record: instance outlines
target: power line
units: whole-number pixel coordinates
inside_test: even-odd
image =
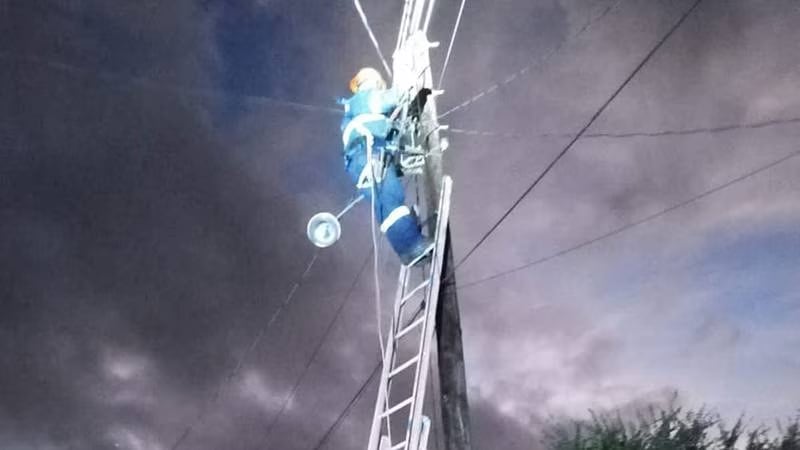
[[[450,41],[443,66],[443,68],[439,78],[438,89],[441,89],[445,75],[450,59],[452,51],[463,14],[464,8],[467,0],[462,0],[460,6],[459,10]]]
[[[384,56],[379,44],[369,24],[368,19],[363,9],[359,0],[354,0],[354,5],[365,28],[368,33],[372,43],[388,75],[392,76],[392,71]]]
[[[335,430],[349,413],[352,408],[365,392],[367,387],[370,383],[381,370],[381,361],[375,367],[370,375],[361,386],[354,396],[345,407],[342,412],[328,429],[319,442],[315,445],[314,450],[320,450]]]
[[[150,89],[193,96],[217,98],[219,97],[232,98],[255,103],[266,103],[300,110],[333,114],[341,114],[340,109],[315,105],[263,96],[232,93],[210,88],[193,88],[180,85],[167,83],[144,77],[133,77],[109,71],[88,69],[33,55],[16,55],[10,52],[0,52],[0,59],[25,62],[39,65],[64,72],[86,75],[91,75],[97,78],[122,82],[126,84],[143,86]]]
[[[344,299],[340,304],[325,331],[321,337],[308,362],[294,384],[289,394],[284,400],[280,409],[268,426],[264,438],[260,447],[268,443],[268,439],[272,432],[274,427],[283,415],[289,403],[293,401],[301,385],[322,348],[327,341],[328,336],[330,335],[344,308],[349,302],[360,278],[367,266],[370,260],[370,251],[366,256],[361,266],[347,292]]]
[[[382,365],[382,361],[379,361],[371,374],[364,382],[354,396],[348,403],[332,425],[328,428],[326,432],[314,448],[314,450],[320,450],[327,440],[348,414],[353,405],[358,401],[365,391],[366,388],[369,384],[380,371]],[[415,321],[421,312],[422,313],[424,309],[424,305],[420,305],[420,306],[411,318],[407,320],[404,327]]]
[[[679,130],[663,130],[651,132],[606,133],[594,133],[588,134],[584,137],[591,138],[624,138],[647,137],[678,136],[709,133],[717,133],[743,129],[755,129],[781,125],[800,123],[800,118],[788,118],[786,119],[777,119],[748,123],[735,124],[722,126]]]
[[[226,384],[237,376],[249,354],[257,347],[265,333],[270,328],[290,302],[316,262],[319,254],[319,250],[315,250],[305,269],[295,282],[287,295],[266,323],[259,331],[239,359],[233,370],[224,378],[220,382],[214,394],[207,404],[205,405],[191,423],[187,425],[183,432],[171,447],[171,450],[177,450],[191,434],[196,426],[202,422],[209,409],[214,406],[221,396],[222,390]]]
[[[507,210],[490,228],[456,265],[456,269],[462,265],[488,238],[523,200],[567,153],[591,126],[649,61],[654,55],[685,21],[703,0],[696,0],[692,5],[646,55],[621,84],[591,117],[581,129],[557,155],[530,185],[512,204]]]
[[[484,130],[466,129],[450,127],[446,131],[450,133],[456,134],[460,134],[472,136],[491,137],[497,137],[511,139],[518,139],[527,138],[524,135],[516,133],[497,132],[493,131]],[[534,137],[542,137],[545,135],[538,135]]]
[[[684,207],[688,206],[734,185],[775,167],[795,157],[800,156],[800,151],[796,151],[788,155],[757,168],[681,202],[642,218],[619,227],[603,234],[536,260],[477,280],[460,284],[459,289],[466,289],[539,265],[607,239],[621,234],[627,231],[657,219]]]
[[[674,130],[641,131],[635,132],[611,132],[585,133],[582,139],[603,138],[624,139],[628,138],[647,137],[681,136],[699,134],[711,134],[746,129],[756,129],[783,125],[800,123],[800,118],[788,118],[784,119],[773,119],[762,121],[726,125],[711,127],[705,127]],[[498,137],[512,139],[551,138],[556,137],[565,138],[574,137],[574,134],[560,133],[545,133],[529,136],[521,134],[469,129],[449,128],[448,132],[473,136],[492,137]]]
[[[512,73],[502,80],[494,83],[476,94],[446,111],[438,117],[441,119],[476,102],[484,96],[497,90],[501,87],[510,83],[528,72],[536,66],[545,64],[547,62],[564,47],[566,43],[575,40],[589,28],[593,24],[603,19],[624,0],[617,0],[602,11],[597,15],[589,18],[585,24],[576,32],[561,42],[543,57],[540,59],[536,59],[526,66]]]

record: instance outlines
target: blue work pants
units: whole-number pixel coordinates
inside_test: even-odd
[[[404,214],[410,210],[405,204],[405,195],[404,188],[394,167],[390,166],[381,181],[375,184],[376,197],[375,202],[375,217],[391,246],[401,259],[407,260],[413,258],[424,246],[423,238],[417,218],[414,214]],[[367,162],[366,146],[363,139],[353,144],[345,154],[345,168],[353,183],[357,185],[360,176]],[[373,158],[379,158],[383,148],[376,145],[373,149]],[[372,189],[368,187],[360,189],[367,199],[371,199]]]

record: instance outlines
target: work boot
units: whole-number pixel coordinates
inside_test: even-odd
[[[433,251],[434,240],[424,236],[419,242],[406,252],[400,255],[399,254],[402,264],[407,266],[425,261],[431,258]]]

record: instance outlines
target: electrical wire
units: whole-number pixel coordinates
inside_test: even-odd
[[[193,88],[175,84],[166,83],[144,77],[132,77],[109,71],[88,69],[32,55],[16,55],[10,52],[0,52],[0,59],[30,63],[69,73],[94,76],[95,78],[116,81],[131,85],[138,85],[149,89],[194,96],[216,98],[222,97],[231,98],[257,103],[266,103],[300,110],[341,115],[341,110],[337,108],[314,105],[264,96],[239,94],[208,88]]]
[[[373,274],[375,278],[377,294],[377,307],[379,344],[381,348],[381,358],[385,354],[385,350],[383,346],[381,326],[380,323],[381,314],[380,309],[380,288],[378,274],[378,259],[380,244],[375,233],[375,223],[374,219],[375,209],[375,186],[373,182],[371,187],[372,219],[372,237],[373,249],[367,256],[361,266],[353,282],[348,290],[344,300],[339,306],[337,310],[309,360],[297,380],[290,393],[285,399],[280,409],[268,426],[262,445],[269,442],[267,440],[271,434],[274,427],[282,416],[289,403],[294,399],[299,388],[307,374],[339,317],[343,308],[350,298],[362,273],[371,259],[374,261]],[[372,159],[372,145],[368,143],[367,159],[369,164],[371,164]],[[375,176],[374,166],[371,165],[371,173],[374,180]]]
[[[349,415],[350,411],[355,404],[362,396],[366,390],[367,387],[379,372],[381,372],[381,361],[375,367],[369,377],[368,377],[345,407],[342,412],[327,430],[320,440],[315,446],[313,450],[320,450],[347,415]]]
[[[773,119],[762,121],[726,125],[711,127],[704,127],[675,130],[668,130],[625,132],[609,132],[587,133],[583,135],[583,139],[599,139],[603,138],[620,139],[647,137],[684,136],[698,134],[710,134],[747,129],[757,129],[783,125],[800,123],[800,118],[786,118],[784,119]],[[528,136],[520,134],[456,128],[448,128],[447,132],[472,136],[495,137],[514,139],[553,138],[567,138],[574,137],[574,135],[565,133],[545,133]]]
[[[307,264],[305,269],[295,282],[287,295],[266,323],[259,331],[246,349],[240,357],[235,367],[226,377],[222,379],[209,403],[203,407],[194,420],[189,424],[171,447],[171,450],[177,450],[182,444],[191,434],[196,426],[202,422],[210,407],[214,405],[218,401],[221,396],[222,390],[226,384],[237,376],[249,354],[257,347],[265,333],[273,324],[290,302],[301,285],[310,272],[318,258],[319,250],[315,249],[314,253]]]
[[[777,166],[800,155],[800,151],[796,151],[790,154],[750,171],[681,202],[637,220],[623,225],[608,232],[536,260],[521,265],[477,280],[461,284],[458,289],[462,290],[477,286],[547,262],[615,236],[652,221],[680,209],[690,205]]]
[[[326,431],[320,440],[312,450],[320,450],[338,427],[364,393],[368,385],[381,370],[382,365],[382,361],[379,361],[368,378],[363,383],[352,399],[348,403],[333,423]],[[412,317],[408,320],[404,326],[407,326],[415,320],[423,310],[423,305],[420,306]]]
[[[695,0],[691,7],[686,10],[667,32],[646,55],[610,96],[595,112],[581,129],[567,144],[504,213],[490,228],[455,266],[454,271],[464,263],[499,227],[505,220],[521,203],[562,158],[569,152],[583,135],[595,122],[631,81],[652,58],[657,52],[688,18],[704,0]]]
[[[354,4],[361,19],[362,23],[367,31],[375,49],[387,73],[391,77],[392,75],[392,71],[389,65],[380,48],[380,46],[370,26],[366,15],[361,5],[360,0],[354,0]]]
[[[743,129],[756,129],[774,126],[800,123],[800,118],[789,118],[785,119],[777,119],[748,123],[744,123],[713,127],[697,128],[678,130],[662,130],[651,132],[604,133],[592,133],[585,136],[587,138],[611,138],[618,139],[642,137],[651,137],[680,136],[697,134],[716,133],[725,132]]]
[[[460,134],[472,136],[491,137],[497,137],[511,139],[521,139],[526,137],[522,135],[515,133],[510,133],[490,131],[484,130],[464,129],[460,128],[451,127],[446,130],[450,133],[455,134]],[[542,137],[542,135],[538,135],[535,137]],[[528,137],[529,139],[532,137]]]
[[[325,331],[320,338],[316,346],[303,370],[297,379],[290,392],[286,397],[283,402],[280,409],[268,426],[259,448],[265,445],[269,445],[269,439],[275,426],[283,415],[287,407],[294,399],[307,374],[318,356],[324,344],[328,342],[328,338],[332,331],[342,312],[351,299],[357,285],[371,258],[371,252],[369,252],[360,267],[343,300],[339,305]]]
[[[450,60],[451,54],[462,17],[466,1],[467,0],[462,0],[460,6],[456,21],[454,27],[451,37],[443,66],[442,71],[439,78],[438,85],[438,89],[441,89],[447,68]]]
[[[534,59],[531,63],[512,73],[502,80],[495,82],[467,99],[439,115],[440,120],[445,117],[476,102],[485,96],[497,90],[501,87],[510,83],[525,74],[538,65],[542,65],[547,62],[564,47],[566,43],[575,40],[595,23],[603,19],[620,4],[626,0],[617,0],[597,15],[589,18],[585,24],[576,32],[562,41],[549,52],[539,59]]]

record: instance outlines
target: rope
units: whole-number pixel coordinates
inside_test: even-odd
[[[366,15],[360,3],[360,0],[354,0],[354,3],[363,24],[366,30],[367,31],[375,49],[388,75],[391,76],[392,72],[390,67],[385,58],[380,48],[380,46],[370,26]]]
[[[385,347],[383,341],[382,324],[382,316],[381,312],[382,308],[379,269],[379,240],[377,236],[375,214],[376,216],[376,189],[377,179],[373,162],[373,137],[368,134],[364,136],[366,142],[367,164],[369,165],[371,177],[370,184],[371,196],[371,235],[373,250],[373,278],[375,293],[375,305],[377,324],[378,336],[381,358],[385,356]]]
[[[439,80],[438,84],[438,88],[441,89],[445,75],[449,62],[457,33],[459,28],[465,5],[466,0],[462,0],[454,27],[451,37],[442,71]]]
[[[591,18],[575,33],[561,42],[541,59],[537,59],[533,61],[528,65],[511,74],[501,81],[496,82],[459,104],[440,115],[439,118],[443,118],[474,103],[486,95],[491,93],[508,84],[530,71],[534,67],[548,62],[552,57],[562,49],[567,42],[576,39],[590,27],[594,23],[601,20],[605,17],[620,4],[625,0],[618,0],[604,9],[601,13]]]
[[[380,356],[381,364],[385,357],[386,351],[383,339],[382,324],[382,305],[379,268],[380,241],[377,236],[375,216],[377,214],[375,208],[377,190],[376,192],[377,179],[372,157],[373,143],[373,136],[368,133],[364,135],[367,145],[367,163],[370,167],[371,179],[371,206],[372,210],[370,214],[371,220],[371,234],[373,249],[373,280],[375,291],[375,305],[377,329],[380,352]],[[391,417],[386,417],[389,440],[391,441]],[[388,408],[389,400],[388,386],[384,396],[385,400],[385,407]]]

